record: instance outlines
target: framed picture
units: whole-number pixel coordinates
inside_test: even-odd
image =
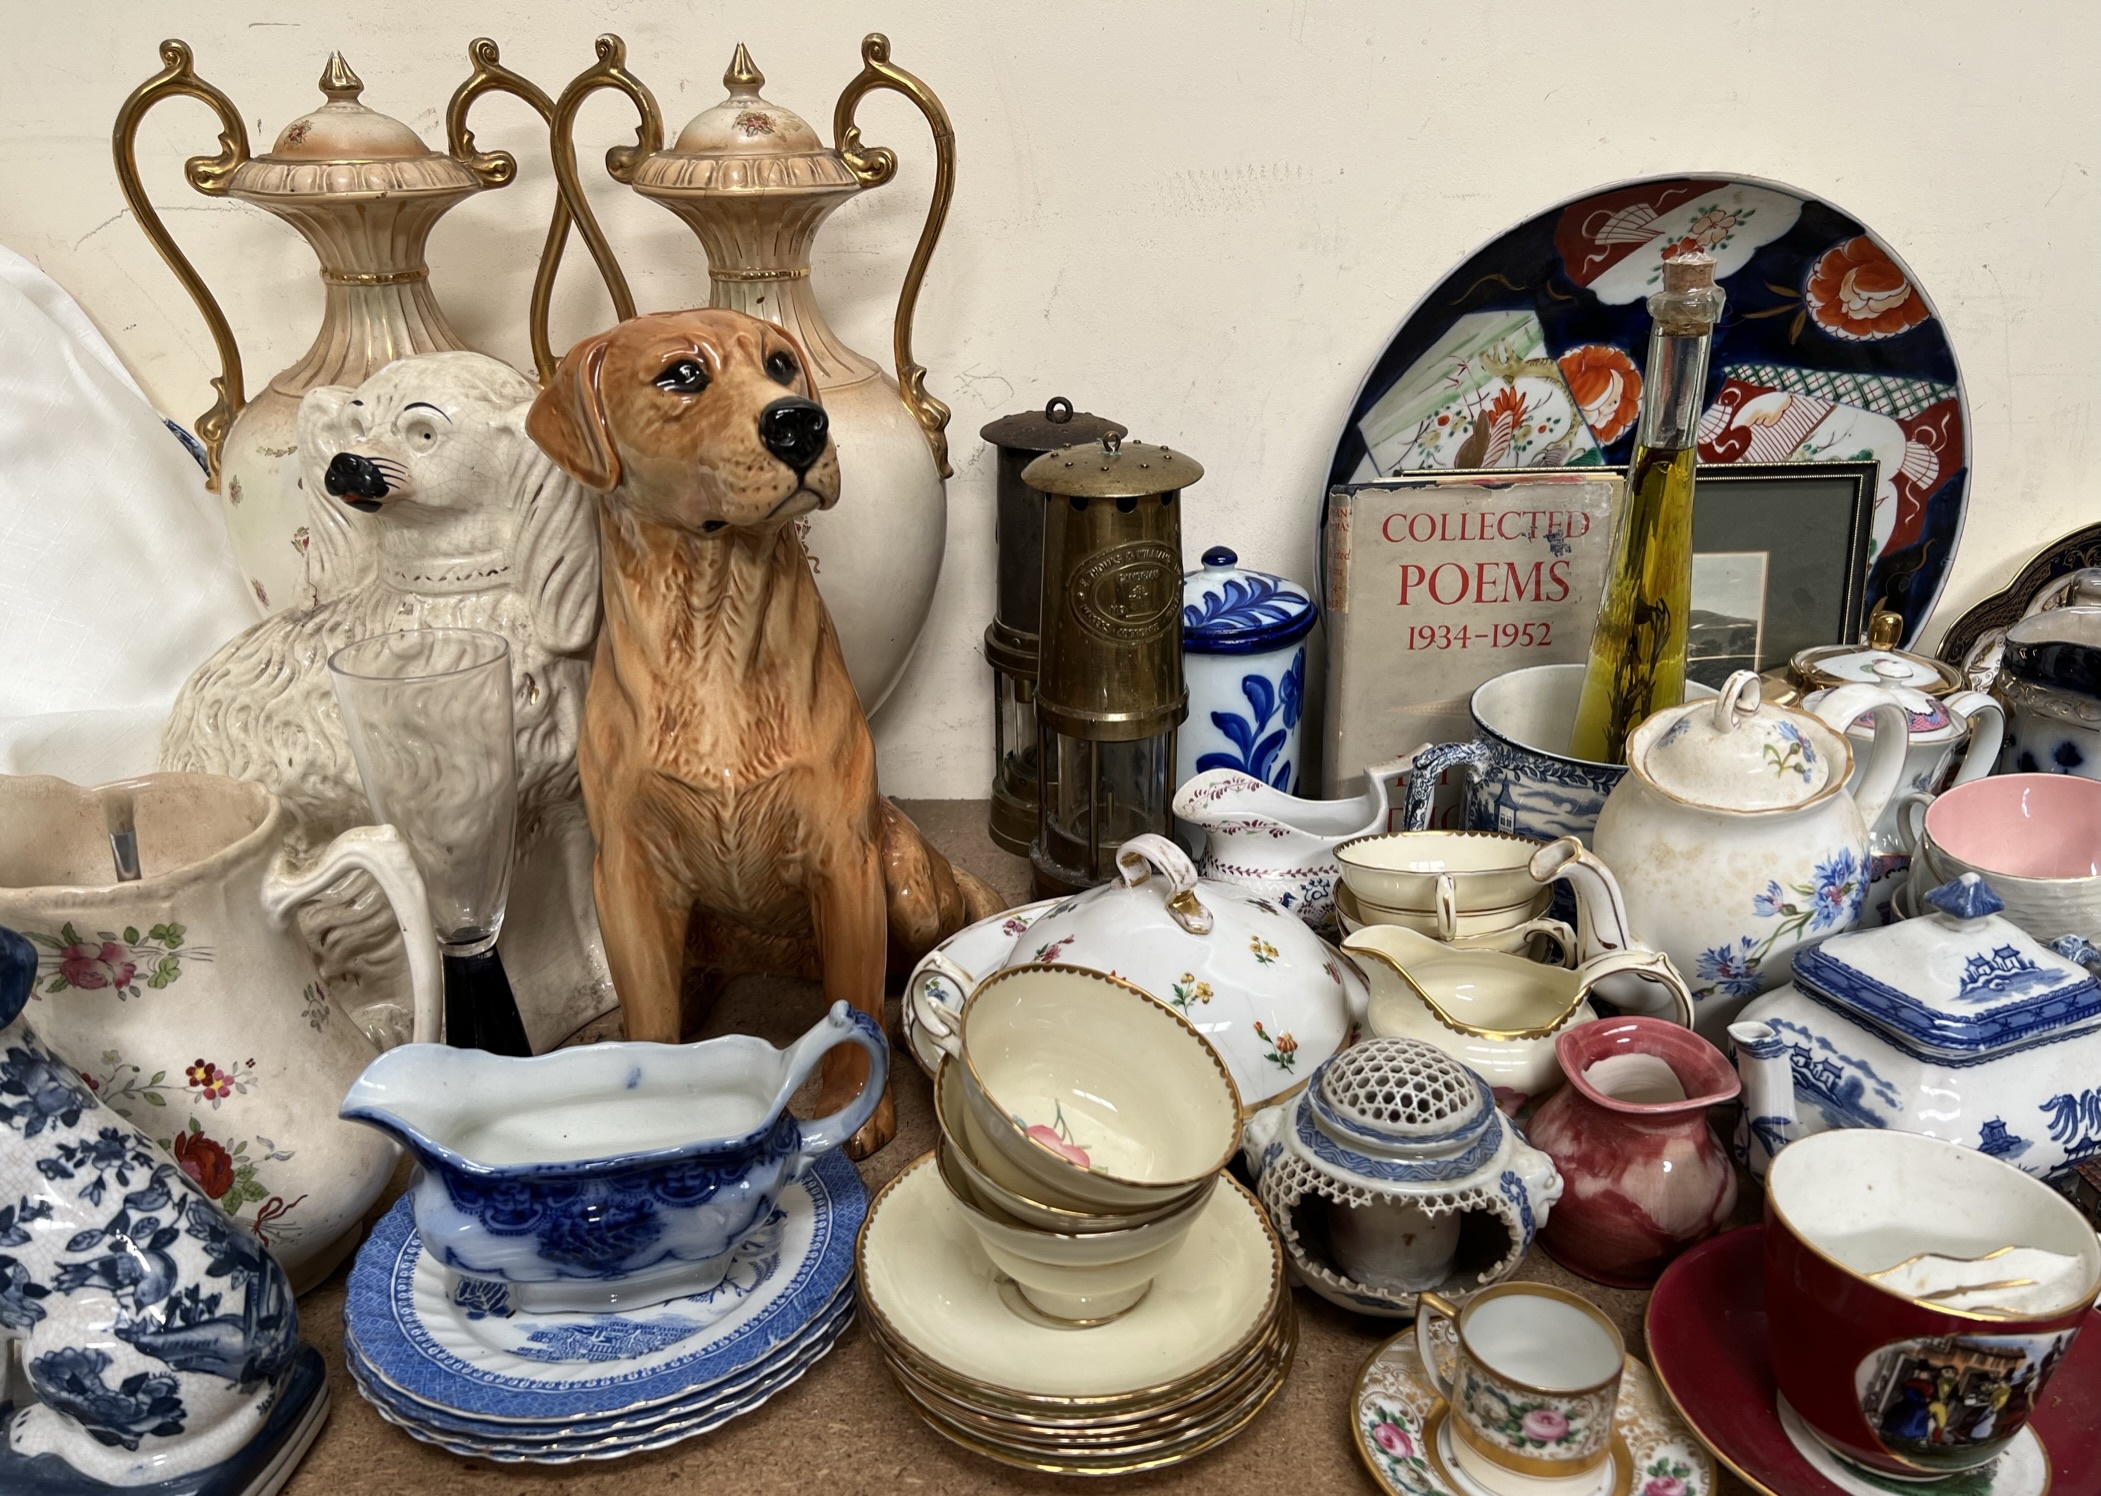
[[[1736,669],[1774,669],[1802,649],[1863,639],[1868,608],[1867,581],[1873,554],[1871,528],[1879,465],[1873,461],[1702,465],[1694,499],[1694,572],[1687,669],[1691,679],[1717,687]]]

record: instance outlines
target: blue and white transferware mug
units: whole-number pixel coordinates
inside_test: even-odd
[[[381,1129],[399,1140],[422,1166],[413,1191],[413,1214],[426,1251],[457,1276],[506,1282],[513,1307],[534,1313],[638,1307],[707,1290],[720,1260],[772,1212],[778,1192],[822,1154],[848,1141],[873,1113],[887,1086],[888,1044],[875,1021],[839,1001],[821,1022],[784,1051],[752,1036],[732,1035],[687,1045],[603,1043],[520,1059],[432,1044],[402,1045],[371,1063],[346,1095],[340,1115]],[[801,1122],[786,1105],[826,1052],[843,1042],[869,1053],[869,1079],[853,1102],[828,1117]]]

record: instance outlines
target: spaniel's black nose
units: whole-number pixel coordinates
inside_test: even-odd
[[[329,494],[364,512],[374,512],[380,507],[379,500],[389,493],[389,486],[379,468],[367,458],[349,452],[339,452],[332,460],[324,476],[324,487]]]
[[[799,397],[786,397],[766,405],[759,415],[760,436],[768,450],[800,475],[822,456],[827,441],[828,419],[824,410],[815,402]]]

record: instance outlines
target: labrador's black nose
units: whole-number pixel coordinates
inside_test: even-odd
[[[822,407],[810,400],[798,397],[786,397],[770,403],[759,414],[759,429],[762,440],[770,452],[800,475],[819,459],[826,446],[829,419]]]
[[[324,476],[324,487],[329,494],[364,512],[371,512],[379,508],[379,500],[389,493],[389,488],[385,478],[377,466],[367,458],[349,452],[339,452],[332,460]]]

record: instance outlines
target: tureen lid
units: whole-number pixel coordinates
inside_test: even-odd
[[[1123,437],[1128,429],[1120,423],[1076,409],[1071,401],[1062,396],[1051,399],[1041,411],[1031,410],[1012,413],[989,422],[979,430],[981,438],[991,444],[1021,452],[1043,453],[1098,440],[1105,436]]]
[[[484,186],[483,180],[449,154],[432,150],[410,126],[359,102],[364,85],[339,52],[332,53],[318,83],[328,102],[291,122],[278,134],[270,152],[240,163],[229,180],[229,191],[250,198],[391,195],[470,192]]]
[[[1177,491],[1201,479],[1204,469],[1195,459],[1165,447],[1104,434],[1096,443],[1049,452],[1030,463],[1023,473],[1024,483],[1042,493],[1073,497],[1140,498]]]
[[[1799,651],[1791,658],[1789,668],[1796,682],[1805,690],[1860,683],[1910,688],[1937,696],[1953,692],[1965,684],[1961,671],[1953,665],[1895,647],[1903,628],[1902,616],[1884,609],[1872,616],[1867,643],[1828,645]]]
[[[740,42],[722,79],[729,96],[691,119],[671,145],[644,158],[636,167],[632,184],[643,192],[690,194],[819,189],[851,192],[863,185],[837,152],[825,146],[813,128],[800,115],[766,100],[759,91],[767,81]]]
[[[1850,753],[1842,736],[1807,714],[1792,709],[1761,705],[1759,676],[1748,670],[1730,675],[1719,696],[1658,712],[1638,727],[1629,743],[1628,764],[1656,787],[1676,799],[1708,808],[1737,811],[1760,811],[1798,806],[1843,783],[1850,772]]]
[[[1310,596],[1299,585],[1272,574],[1239,567],[1237,553],[1221,545],[1204,551],[1201,568],[1185,574],[1183,593],[1183,644],[1186,652],[1231,654],[1269,650],[1299,640],[1311,630],[1319,614]]]
[[[1924,895],[1932,915],[1881,928],[1838,935],[1813,948],[1799,948],[1792,959],[1795,986],[1830,1009],[1875,1025],[1905,1050],[1929,1058],[1977,1057],[2028,1046],[2094,1025],[2101,1017],[2101,988],[2085,968],[2038,942],[1998,914],[2004,905],[1988,884],[1971,872]]]
[[[1392,1157],[1446,1156],[1469,1146],[1495,1123],[1497,1114],[1489,1083],[1445,1051],[1415,1039],[1390,1037],[1370,1039],[1340,1051],[1317,1067],[1306,1101],[1319,1128],[1344,1146]]]

